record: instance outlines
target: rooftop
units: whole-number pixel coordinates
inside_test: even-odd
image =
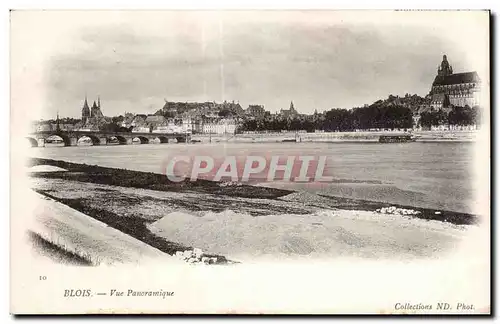
[[[477,72],[473,71],[475,72],[471,72],[457,73],[453,74],[444,76],[436,76],[436,77],[433,83],[433,86],[445,85],[450,85],[466,83],[475,83],[480,82],[479,76],[478,76]]]

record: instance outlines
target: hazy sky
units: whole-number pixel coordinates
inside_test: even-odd
[[[30,118],[53,118],[58,110],[61,116],[80,117],[85,93],[91,103],[100,94],[103,113],[110,117],[124,112],[153,113],[163,106],[164,101],[238,101],[245,108],[250,104],[262,104],[271,111],[287,108],[292,100],[299,112],[310,113],[338,107],[347,108],[373,102],[390,94],[401,95],[407,93],[427,95],[443,54],[447,54],[455,72],[482,69],[478,65],[478,55],[484,59],[485,43],[478,30],[484,33],[484,15],[467,13],[421,12],[254,12],[151,12],[145,11],[129,12],[96,11],[13,12],[12,31],[13,98],[26,109],[31,106]]]

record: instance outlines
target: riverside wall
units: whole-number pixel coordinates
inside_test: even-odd
[[[477,131],[414,131],[410,132],[398,131],[367,131],[365,132],[329,132],[307,133],[286,132],[280,133],[231,134],[198,134],[192,135],[192,140],[196,142],[209,143],[225,142],[232,143],[286,142],[295,140],[298,142],[378,142],[380,135],[389,135],[410,134],[416,136],[418,142],[445,141],[474,142],[477,136]]]

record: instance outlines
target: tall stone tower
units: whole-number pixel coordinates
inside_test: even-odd
[[[451,66],[447,60],[447,56],[445,55],[443,55],[443,60],[438,68],[438,76],[447,76],[453,74],[452,66]]]
[[[90,114],[92,118],[102,118],[103,116],[102,112],[100,108],[100,98],[98,98],[98,102],[97,105],[95,100],[91,108]]]
[[[86,124],[91,115],[90,114],[90,109],[88,105],[87,98],[87,96],[85,96],[85,99],[84,104],[82,110],[82,120],[83,124]]]
[[[96,117],[96,111],[98,107],[97,107],[95,99],[91,108],[91,117]]]

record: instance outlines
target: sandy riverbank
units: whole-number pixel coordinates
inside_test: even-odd
[[[385,204],[313,195],[276,189],[248,186],[230,187],[207,181],[183,185],[170,183],[160,175],[34,158],[30,165],[52,165],[69,171],[37,172],[32,174],[32,186],[37,192],[68,206],[167,254],[196,247],[219,259],[223,263],[227,260],[250,262],[255,259],[281,259],[339,257],[384,258],[401,259],[438,257],[452,250],[472,225],[478,220],[472,215],[452,213],[443,211],[437,214],[433,211],[421,209],[418,216],[388,215],[374,212]]]

